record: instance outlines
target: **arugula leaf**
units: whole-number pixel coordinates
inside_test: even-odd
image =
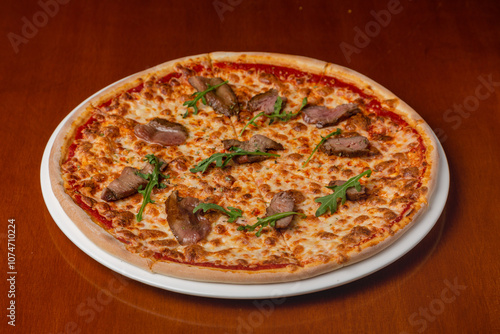
[[[223,153],[216,153],[200,162],[195,167],[190,169],[191,173],[201,172],[205,172],[210,165],[214,162],[216,163],[216,167],[224,168],[235,156],[252,155],[262,155],[275,157],[279,157],[281,155],[271,153],[263,152],[258,150],[254,151],[246,151],[240,148],[234,147],[230,147],[233,152]]]
[[[303,164],[300,168],[304,168],[311,159],[312,157],[319,148],[326,140],[334,135],[337,135],[341,133],[341,129],[337,128],[337,130],[331,133],[326,136],[325,137],[321,136],[322,139],[321,140],[316,146],[313,150],[308,158]]]
[[[273,113],[269,115],[266,115],[270,117],[270,119],[269,125],[270,125],[274,122],[275,118],[278,118],[285,117],[281,115],[283,115],[285,114],[284,109],[282,112],[282,103],[283,101],[281,97],[279,96],[277,96],[277,98],[275,102]]]
[[[189,114],[189,107],[193,108],[193,115],[197,115],[199,110],[198,111],[197,102],[201,99],[203,104],[207,105],[207,102],[205,96],[208,92],[212,91],[223,85],[228,83],[228,80],[214,86],[207,84],[208,88],[205,90],[201,92],[196,92],[192,94],[193,100],[190,100],[183,103],[183,106],[187,106],[186,112],[183,114],[183,118],[186,118]]]
[[[263,116],[270,118],[269,125],[271,125],[275,120],[279,120],[285,122],[286,122],[298,115],[307,103],[307,96],[302,100],[302,104],[299,110],[295,113],[290,113],[292,112],[287,113],[281,110],[282,106],[282,97],[278,96],[275,103],[273,113],[268,115],[263,112],[259,113],[250,120],[243,128],[239,134],[241,137],[243,133],[250,124],[257,127],[255,120],[260,117]]]
[[[317,218],[318,217],[324,214],[329,210],[332,214],[337,211],[338,199],[341,199],[341,204],[344,204],[346,200],[346,193],[348,188],[355,187],[357,191],[361,191],[361,186],[359,180],[364,176],[370,177],[372,171],[369,169],[356,176],[351,178],[342,185],[340,186],[327,186],[327,188],[334,190],[334,193],[316,199],[315,202],[321,203],[321,206],[317,210],[315,214]]]
[[[304,97],[302,101],[301,107],[300,107],[298,112],[302,111],[303,108],[307,105],[308,101],[307,97]]]
[[[149,181],[145,188],[139,187],[138,192],[143,195],[143,202],[139,211],[136,216],[137,221],[141,222],[143,212],[145,208],[148,203],[155,203],[151,198],[151,192],[155,186],[162,190],[167,185],[160,183],[160,178],[168,179],[170,177],[168,175],[166,176],[159,172],[162,164],[163,164],[157,157],[152,154],[148,154],[144,160],[153,165],[154,165],[154,170],[150,173],[147,174],[139,172],[136,172],[137,175]]]
[[[229,216],[229,218],[228,222],[234,222],[240,217],[242,217],[242,210],[232,207],[228,207],[229,211],[223,208],[223,207],[216,204],[210,203],[200,203],[199,205],[194,208],[193,213],[195,213],[202,208],[203,212],[207,212],[208,210],[212,209],[220,211]]]
[[[266,115],[264,112],[260,112],[249,121],[243,128],[239,134],[239,137],[242,136],[243,133],[250,124],[255,125],[253,126],[257,127],[257,125],[254,121],[258,118]]]
[[[282,213],[277,213],[267,217],[263,218],[257,218],[257,223],[253,224],[255,225],[250,225],[240,226],[236,229],[239,231],[253,231],[258,227],[260,226],[259,230],[257,231],[255,235],[259,238],[264,227],[268,226],[275,227],[275,224],[277,220],[287,217],[291,215],[301,215],[302,217],[306,217],[306,215],[302,213],[294,212],[284,212]]]

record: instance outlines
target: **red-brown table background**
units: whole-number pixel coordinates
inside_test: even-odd
[[[277,1],[223,0],[193,1],[11,1],[2,2],[1,17],[0,81],[2,186],[1,191],[0,332],[39,333],[314,333],[346,332],[351,333],[485,333],[500,332],[499,172],[500,5],[498,1],[334,1]],[[123,77],[169,60],[210,51],[264,51],[307,56],[347,66],[364,74],[385,86],[418,111],[438,134],[449,160],[451,176],[451,188],[446,208],[430,234],[414,249],[395,263],[367,277],[346,285],[321,292],[271,301],[223,300],[189,296],[166,291],[124,278],[96,262],[75,246],[57,227],[45,206],[40,187],[40,163],[45,145],[56,126],[79,103],[103,87]],[[9,287],[7,283],[7,219],[16,220],[16,327],[8,326]]]

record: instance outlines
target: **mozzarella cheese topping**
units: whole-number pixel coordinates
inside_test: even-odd
[[[349,89],[348,85],[334,86],[335,78],[325,77],[323,73],[306,73],[296,69],[277,69],[269,65],[218,63],[207,58],[201,63],[190,60],[182,62],[164,76],[145,76],[137,88],[119,94],[109,101],[91,108],[91,119],[78,130],[81,134],[72,142],[69,155],[61,164],[66,191],[87,210],[94,210],[102,218],[100,223],[108,232],[126,244],[128,250],[155,261],[170,261],[235,270],[265,270],[282,267],[291,272],[301,267],[329,263],[342,265],[353,255],[389,237],[409,223],[413,214],[419,210],[425,200],[426,181],[423,177],[428,161],[419,134],[386,105],[381,106],[394,117],[386,117],[370,106],[373,96]],[[193,245],[180,245],[167,223],[165,202],[174,190],[182,197],[196,197],[202,201],[241,209],[244,216],[230,224],[224,214],[218,215],[207,237]],[[239,136],[242,129],[256,113],[247,108],[251,97],[275,88],[281,97],[286,98],[285,112],[297,113],[306,97],[309,104],[333,108],[344,103],[358,103],[361,112],[333,126],[320,129],[304,121],[302,113],[287,122],[276,120],[270,126],[268,117],[260,117]],[[104,202],[100,194],[128,166],[140,169],[146,164],[144,157],[151,153],[168,163],[162,189],[155,188],[150,196],[154,203],[147,204],[140,222],[135,217],[144,199],[139,193],[114,202]],[[283,145],[285,149],[274,152],[281,156],[256,163],[239,165],[232,163],[223,169],[212,166],[204,173],[192,173],[189,169],[213,154],[224,151],[222,139],[248,140],[254,134],[261,134]],[[238,116],[229,117],[216,113],[213,108],[199,101],[197,115],[183,104],[197,91],[186,81],[193,75],[226,79],[238,99],[241,111]],[[276,193],[293,189],[296,209],[306,217],[295,215],[288,229],[277,230],[269,226],[264,228],[259,238],[252,232],[239,231],[238,226],[255,224],[258,217],[265,217],[267,207]],[[332,180],[347,180],[368,169],[373,170],[372,177],[359,180],[367,188],[367,197],[357,201],[347,201],[334,212],[315,217],[319,205],[316,199],[333,193],[326,186]],[[320,140],[338,128],[345,135],[365,136],[376,154],[368,157],[348,157],[328,155],[318,150],[304,168],[304,163]],[[146,142],[135,135],[134,128],[137,124],[145,124],[157,117],[183,125],[188,131],[187,142],[177,146],[163,146]]]

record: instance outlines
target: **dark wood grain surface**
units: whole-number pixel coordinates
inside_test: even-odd
[[[0,249],[0,327],[2,333],[331,333],[500,333],[500,220],[499,216],[500,50],[500,3],[496,1],[294,1],[209,0],[205,1],[72,1],[65,0],[14,1],[2,2],[0,63],[1,149],[0,162],[2,167]],[[169,60],[210,51],[266,51],[307,56],[349,67],[364,74],[385,86],[418,111],[437,133],[450,163],[451,184],[447,206],[432,231],[419,245],[395,263],[367,277],[337,288],[311,294],[274,300],[225,300],[188,296],[152,287],[126,278],[104,267],[80,250],[61,232],[46,208],[40,185],[40,164],[46,143],[59,122],[79,103],[108,84],[133,73]],[[9,281],[8,219],[15,219],[15,279]],[[9,325],[10,305],[15,301],[15,326]]]

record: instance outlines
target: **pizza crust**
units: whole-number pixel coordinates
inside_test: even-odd
[[[110,86],[101,92],[90,101],[78,107],[64,125],[56,138],[50,154],[49,167],[52,190],[65,212],[86,237],[103,250],[124,261],[138,267],[155,273],[189,280],[245,284],[275,283],[300,280],[320,275],[353,263],[359,262],[376,254],[397,240],[407,230],[416,223],[427,208],[425,202],[408,217],[403,218],[404,224],[395,234],[382,240],[375,240],[363,246],[360,251],[353,251],[347,254],[348,258],[343,262],[314,263],[301,267],[291,265],[287,268],[254,271],[234,270],[201,267],[182,263],[150,260],[132,253],[126,249],[124,244],[116,239],[100,226],[83,210],[79,207],[65,191],[61,173],[61,164],[75,135],[76,130],[89,119],[92,107],[99,106],[114,97],[136,87],[151,77],[161,77],[173,71],[180,64],[192,62],[238,62],[271,64],[289,67],[316,74],[334,76],[359,87],[384,101],[390,101],[394,112],[403,117],[408,124],[420,133],[425,142],[427,159],[430,163],[423,178],[423,182],[427,184],[426,200],[429,202],[436,186],[436,181],[439,159],[436,139],[431,129],[415,111],[389,91],[374,81],[352,70],[333,64],[305,57],[253,52],[247,53],[225,52],[215,52],[213,53],[193,56],[167,62],[128,77]]]
[[[296,69],[298,70],[315,74],[323,74],[327,65],[326,62],[315,59],[302,56],[290,55],[275,53],[251,52],[214,52],[208,54],[212,62],[212,63],[223,62],[227,62],[257,64],[266,64],[286,67]]]
[[[280,283],[305,279],[310,277],[305,269],[295,266],[290,266],[290,268],[269,269],[265,270],[254,271],[236,270],[213,268],[208,269],[204,267],[188,265],[179,263],[167,262],[157,262],[151,267],[154,273],[166,275],[189,280],[220,283],[247,284],[259,284]]]

